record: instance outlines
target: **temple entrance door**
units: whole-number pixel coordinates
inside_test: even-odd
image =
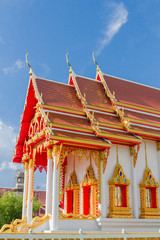
[[[73,213],[73,205],[74,199],[72,198],[74,198],[73,194],[73,190],[68,190],[67,193],[67,214],[72,213]]]
[[[85,215],[89,215],[91,211],[91,186],[84,186],[83,189],[83,207],[84,205],[83,210],[83,214]]]

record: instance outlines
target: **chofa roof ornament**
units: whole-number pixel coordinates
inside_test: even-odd
[[[93,49],[92,55],[94,63],[97,65],[97,71],[99,71],[99,67],[97,61],[95,59],[95,55],[94,57],[95,51]]]
[[[27,67],[31,68],[30,69],[29,74],[32,75],[33,73],[31,66],[28,61],[27,56],[29,52],[27,50],[26,57],[26,61]]]
[[[66,57],[67,64],[70,68],[69,72],[72,73],[72,69],[71,65],[68,60],[68,56],[69,52],[67,50]]]

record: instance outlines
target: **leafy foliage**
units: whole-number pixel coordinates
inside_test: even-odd
[[[11,220],[20,219],[21,219],[22,215],[23,196],[22,194],[18,195],[17,195],[13,192],[6,192],[0,199],[0,228],[5,224],[9,224],[13,221]],[[33,201],[33,212],[37,212],[41,204],[38,200],[34,198]]]

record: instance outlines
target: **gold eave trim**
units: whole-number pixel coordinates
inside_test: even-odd
[[[67,137],[63,137],[51,135],[50,138],[50,139],[57,140],[66,141],[71,142],[84,144],[91,145],[95,146],[106,147],[110,148],[111,146],[111,144],[107,143],[98,143],[93,141],[87,140],[74,139],[72,138]]]
[[[149,126],[154,126],[160,128],[160,124],[152,122],[145,121],[132,118],[129,118],[130,123],[134,122],[132,123],[136,122],[135,123],[143,124]]]
[[[160,111],[155,110],[142,107],[130,104],[124,103],[117,101],[115,101],[115,104],[119,106],[127,107],[132,109],[139,110],[146,112],[155,114],[160,115]]]
[[[76,115],[85,116],[85,113],[82,111],[75,110],[59,107],[54,106],[43,104],[41,106],[43,109],[57,111],[61,112],[68,113]]]
[[[123,126],[119,126],[112,124],[101,122],[97,122],[100,124],[98,124],[100,128],[102,126],[111,128],[115,129],[125,130],[124,129],[124,127]],[[96,124],[95,120],[94,123]],[[111,130],[112,130],[113,129],[111,129]]]
[[[57,128],[58,131],[58,128],[63,129],[76,131],[85,133],[89,133],[94,134],[94,131],[89,129],[84,128],[74,127],[66,125],[61,124],[49,123],[48,124],[49,126]]]
[[[117,140],[117,139],[121,140],[125,140],[131,142],[137,143],[141,143],[142,141],[142,140],[138,138],[134,139],[129,137],[118,136],[113,134],[101,133],[100,131],[98,134],[99,137],[105,137],[111,141],[112,141],[110,138]]]
[[[102,111],[103,112],[112,113],[116,115],[114,110],[106,108],[100,107],[93,105],[86,104],[86,107],[90,109]]]
[[[150,133],[152,132],[147,132],[139,130],[129,129],[129,133],[140,134],[142,134],[146,136],[156,137],[160,138],[160,134]]]

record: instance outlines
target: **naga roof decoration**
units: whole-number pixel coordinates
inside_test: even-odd
[[[80,76],[76,76],[74,72],[70,71],[68,84],[60,83],[36,77],[34,73],[30,74],[29,84],[23,113],[21,118],[19,135],[17,140],[13,162],[20,162],[25,161],[24,153],[26,157],[31,154],[30,146],[35,146],[38,142],[42,151],[44,147],[62,143],[66,146],[93,149],[103,151],[110,148],[112,144],[120,144],[128,146],[133,146],[141,144],[142,138],[151,139],[158,142],[160,138],[160,108],[159,104],[160,94],[160,90],[107,75],[102,73],[98,66],[95,80]],[[36,123],[32,122],[35,116],[37,116]],[[40,155],[39,163],[42,157]]]

